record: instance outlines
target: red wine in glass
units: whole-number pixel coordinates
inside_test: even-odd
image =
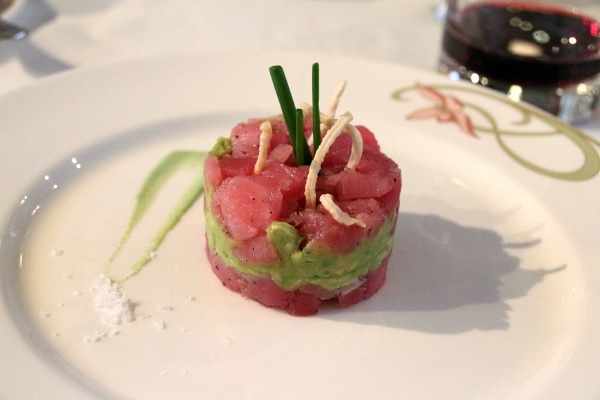
[[[448,13],[442,41],[442,63],[445,69],[456,70],[464,77],[485,85],[504,90],[513,85],[522,86],[524,94],[529,89],[530,101],[544,108],[556,113],[561,98],[543,94],[554,92],[559,88],[567,87],[593,79],[600,74],[600,24],[594,19],[553,6],[515,1],[485,1],[466,6],[463,10]]]

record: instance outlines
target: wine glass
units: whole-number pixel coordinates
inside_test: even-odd
[[[594,0],[446,0],[447,6],[439,65],[440,71],[456,79],[460,78],[504,92],[514,99],[529,102],[569,122],[578,122],[590,118],[600,101],[600,15]]]

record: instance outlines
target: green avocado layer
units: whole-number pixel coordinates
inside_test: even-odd
[[[287,291],[294,290],[305,284],[314,284],[329,290],[334,290],[349,285],[379,266],[384,259],[390,254],[393,244],[393,232],[396,221],[396,215],[388,217],[374,239],[360,243],[354,251],[346,254],[341,254],[330,251],[312,251],[310,244],[301,248],[303,238],[297,229],[285,222],[274,221],[267,229],[267,239],[276,249],[280,257],[280,262],[261,264],[247,264],[236,256],[234,250],[237,243],[228,235],[214,217],[209,206],[212,199],[212,194],[207,194],[205,210],[206,226],[206,235],[209,249],[219,255],[226,264],[242,273],[254,276],[270,276],[275,283]]]

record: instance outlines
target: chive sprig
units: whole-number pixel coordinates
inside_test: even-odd
[[[315,153],[321,143],[320,113],[319,104],[319,63],[314,63],[312,67],[312,104],[313,142],[313,146]]]
[[[270,66],[269,70],[285,123],[289,133],[292,144],[297,165],[310,165],[312,159],[312,155],[308,143],[304,134],[304,115],[302,109],[296,108],[284,70],[280,65]],[[314,63],[312,67],[312,104],[313,130],[312,134],[314,151],[316,151],[321,142],[320,121],[320,114],[318,102],[319,96],[319,63]]]

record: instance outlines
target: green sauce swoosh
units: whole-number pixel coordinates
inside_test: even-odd
[[[122,283],[140,272],[152,258],[152,254],[156,251],[170,231],[175,227],[182,217],[201,195],[204,190],[204,161],[209,152],[187,151],[174,151],[162,159],[160,163],[148,174],[137,195],[136,202],[128,226],[117,247],[109,259],[105,272],[110,279],[116,282]],[[153,237],[141,256],[133,264],[125,276],[117,277],[111,275],[110,269],[115,259],[128,242],[135,228],[146,213],[163,187],[178,171],[190,168],[198,171],[180,197],[165,221]]]

